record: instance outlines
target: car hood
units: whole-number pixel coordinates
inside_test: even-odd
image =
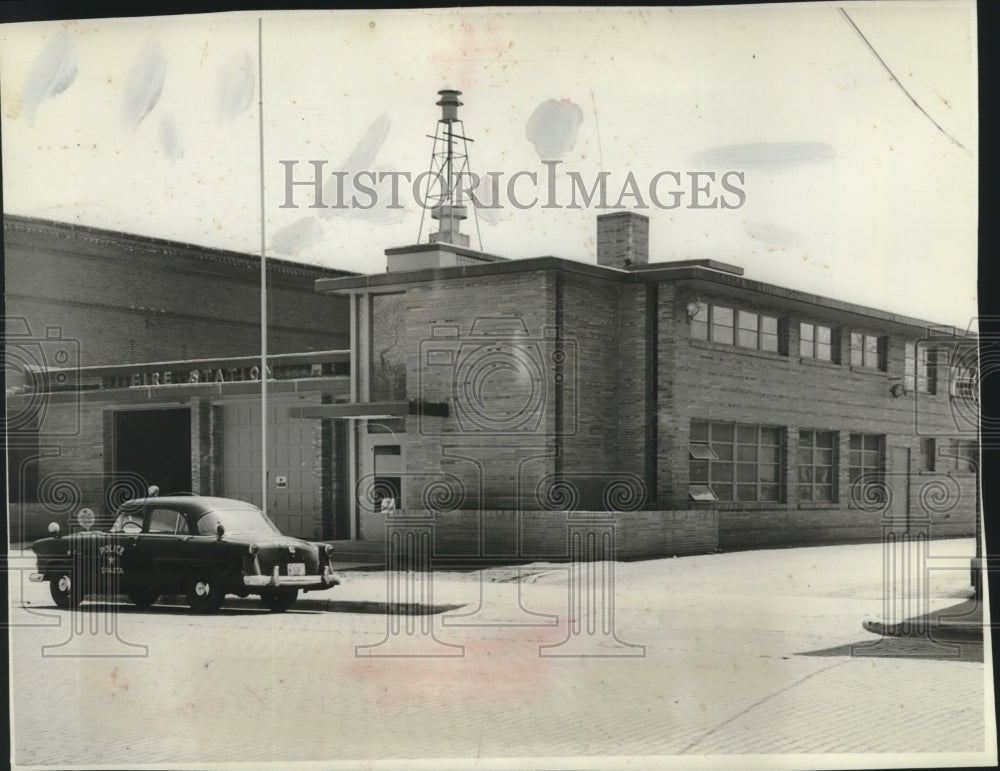
[[[79,544],[107,534],[97,531],[85,531],[83,532],[77,532],[58,537],[48,537],[35,541],[30,548],[37,554],[54,552],[63,548],[63,544]]]

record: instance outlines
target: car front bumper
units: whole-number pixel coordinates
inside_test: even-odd
[[[304,587],[320,589],[333,587],[339,585],[340,581],[334,576],[329,566],[325,567],[321,575],[285,576],[279,574],[279,569],[276,565],[270,575],[246,575],[243,579],[244,585],[250,587]]]

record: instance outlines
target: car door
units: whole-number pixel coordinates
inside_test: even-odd
[[[149,503],[146,508],[142,531],[132,536],[126,552],[122,555],[129,583],[144,587],[167,588],[178,580],[178,564],[184,548],[184,540],[190,535],[185,517],[177,507],[159,503]]]
[[[95,563],[93,572],[101,587],[100,594],[114,595],[127,592],[134,579],[137,568],[133,563],[138,536],[142,530],[145,514],[144,508],[138,505],[122,506],[114,523],[99,545],[94,556]]]

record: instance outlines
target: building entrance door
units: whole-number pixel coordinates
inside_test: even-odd
[[[386,516],[405,506],[403,478],[404,463],[401,446],[382,434],[368,435],[362,433],[363,449],[362,483],[359,487],[358,508],[361,540],[383,540],[386,532]]]
[[[141,410],[115,412],[114,420],[114,473],[116,477],[134,474],[145,480],[146,486],[157,485],[162,495],[192,492],[191,455],[191,414],[188,408]],[[145,495],[146,489],[139,493]]]

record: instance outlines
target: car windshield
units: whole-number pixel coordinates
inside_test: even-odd
[[[281,534],[277,527],[268,519],[264,513],[256,509],[223,509],[209,512],[203,515],[197,522],[198,535],[215,535],[217,526],[220,522],[224,527],[227,535],[256,533],[272,535]]]

